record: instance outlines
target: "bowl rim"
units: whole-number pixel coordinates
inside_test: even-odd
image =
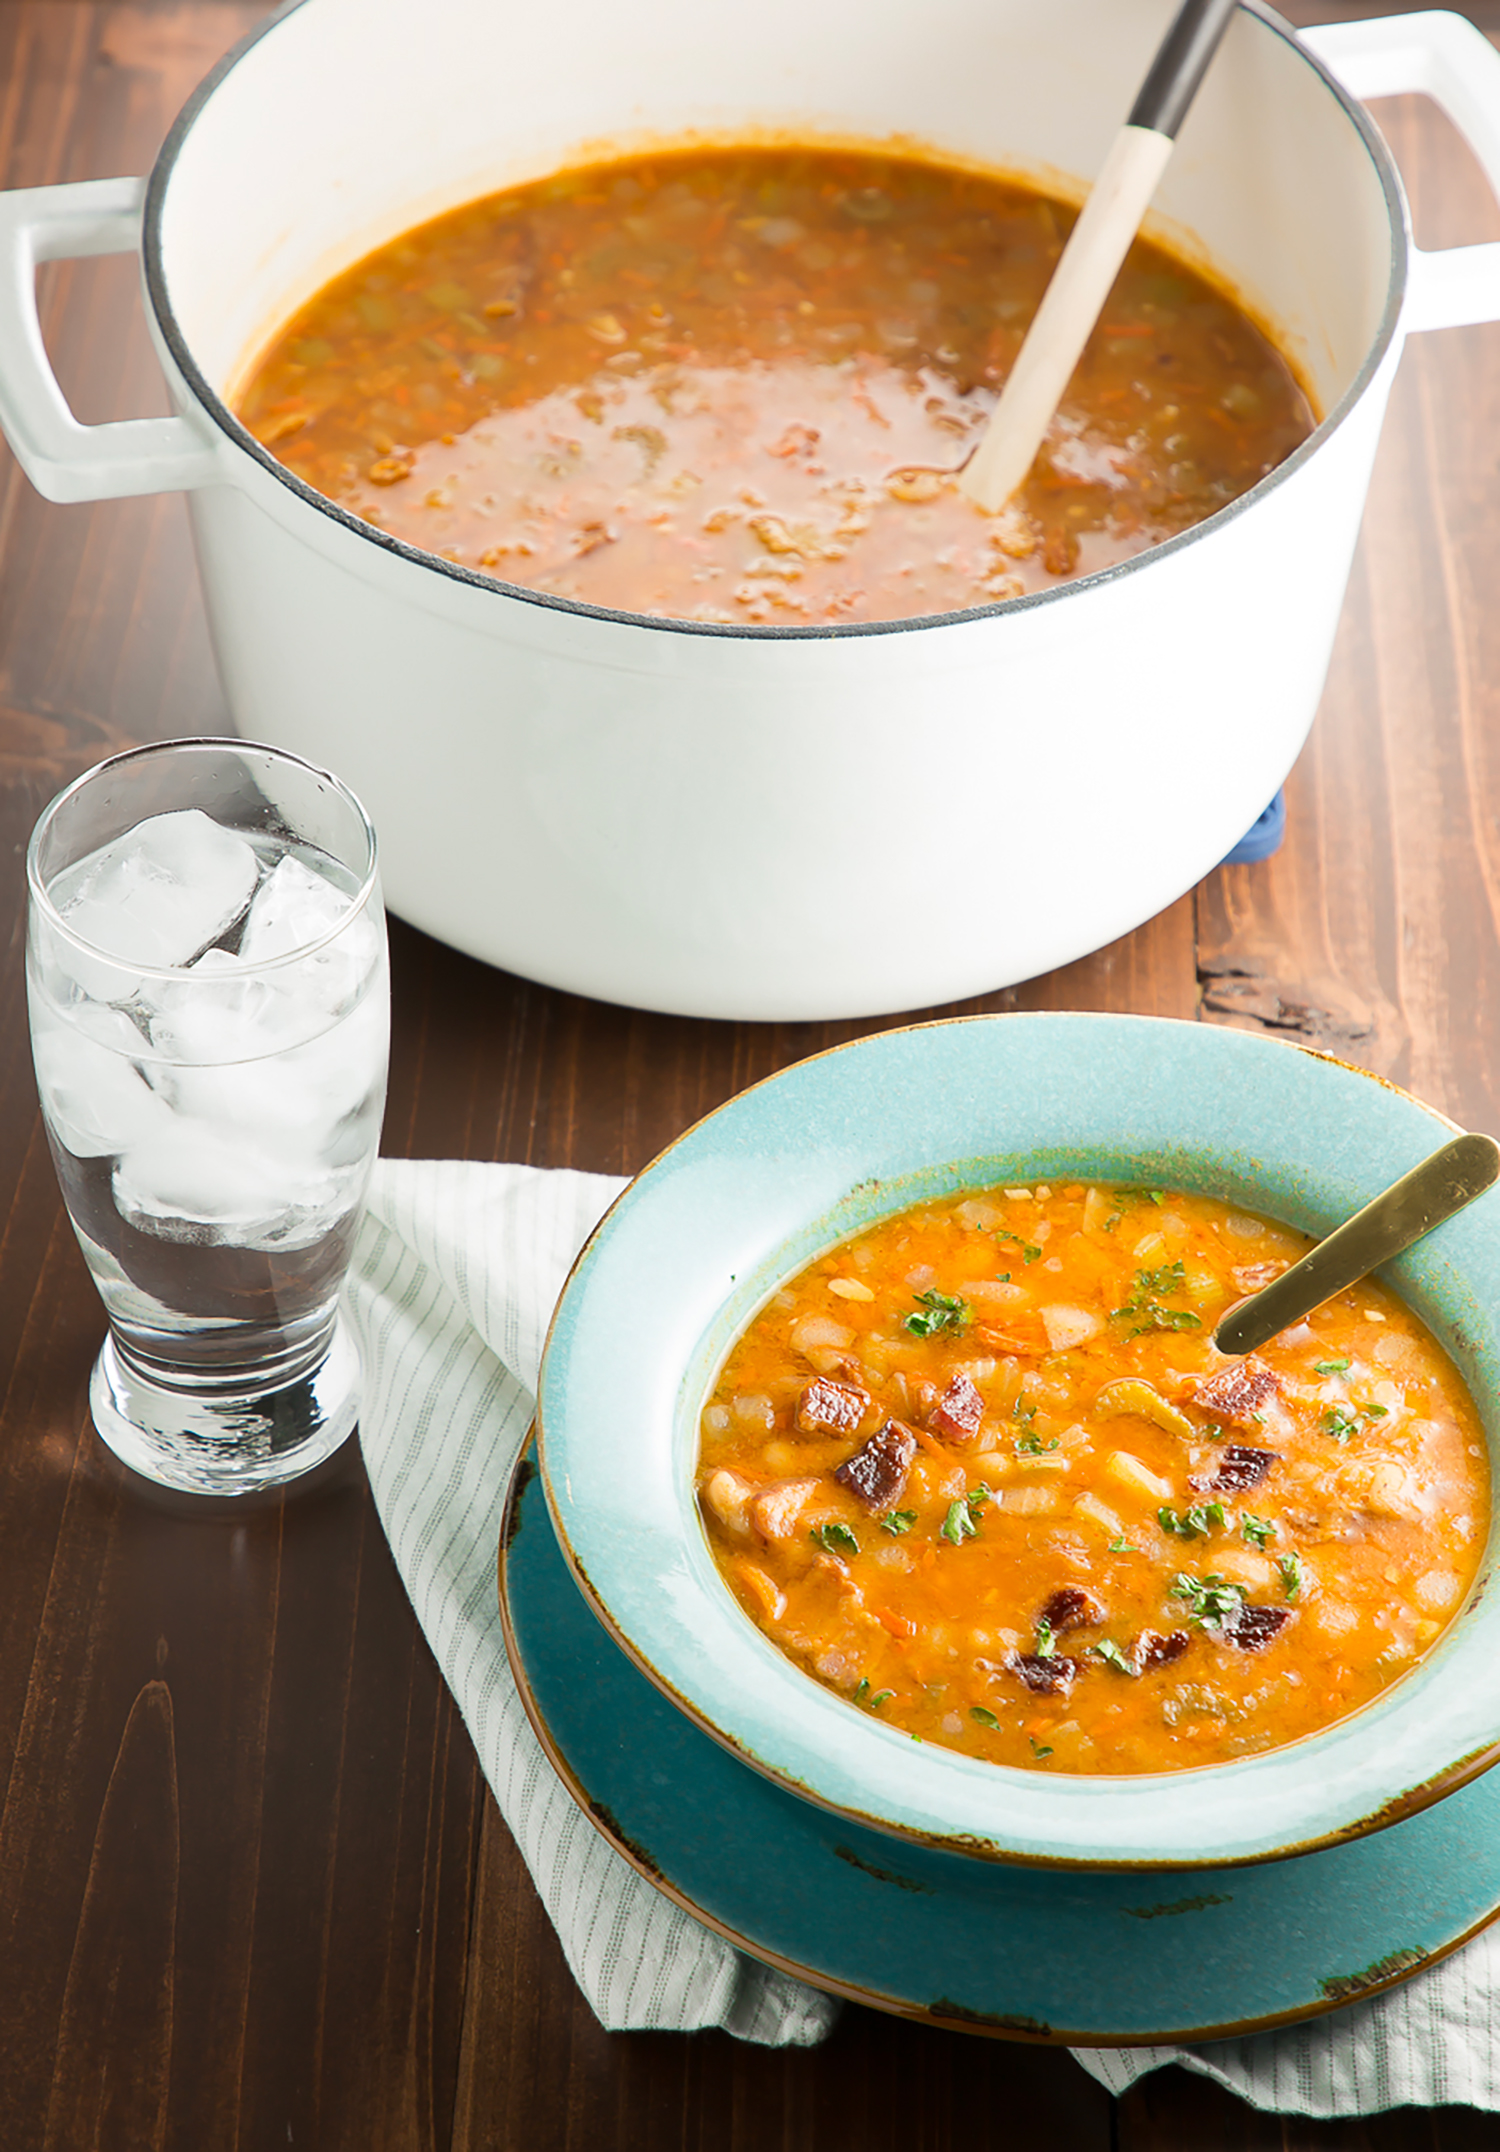
[[[177,316],[169,291],[162,226],[175,166],[192,129],[228,76],[266,38],[301,14],[310,0],[291,0],[253,28],[219,60],[184,104],[164,140],[148,179],[142,215],[142,272],[147,305],[162,342],[194,399],[231,448],[238,449],[296,500],[349,533],[404,561],[498,600],[517,601],[549,611],[664,633],[723,640],[777,643],[845,641],[931,630],[1037,610],[1112,584],[1215,534],[1294,478],[1349,418],[1378,374],[1397,335],[1410,271],[1412,238],[1404,191],[1390,151],[1369,113],[1267,0],[1238,0],[1239,10],[1286,43],[1330,92],[1369,157],[1386,206],[1390,237],[1389,275],[1380,319],[1359,367],[1341,397],[1288,456],[1248,490],[1201,521],[1134,556],[1052,588],[957,611],[875,621],[807,624],[703,622],[613,608],[509,583],[431,553],[368,524],[310,486],[277,460],[235,415],[202,370]]]
[[[689,1356],[665,1378],[634,1371],[639,1391],[609,1430],[646,1435],[633,1460],[660,1475],[659,1501],[642,1541],[630,1482],[616,1477],[607,1504],[576,1492],[578,1468],[623,1470],[579,1422],[603,1343],[618,1349],[621,1270],[679,1206],[674,1189],[683,1176],[712,1179],[716,1159],[745,1164],[745,1121],[759,1102],[798,1104],[798,1088],[904,1056],[964,1058],[964,1042],[1034,1042],[1043,1060],[1085,1042],[1116,1071],[1123,1056],[1196,1055],[1210,1073],[1239,1062],[1258,1092],[1324,1089],[1330,1126],[1349,1128],[1351,1100],[1375,1111],[1342,1148],[1363,1155],[1379,1141],[1401,1155],[1367,1173],[1371,1195],[1456,1124],[1387,1079],[1306,1045],[1186,1020],[1066,1012],[1013,1012],[901,1026],[841,1044],[770,1075],[702,1117],[650,1162],[612,1202],[574,1262],[548,1328],[537,1389],[537,1459],[559,1544],[582,1593],[618,1646],[687,1716],[744,1761],[803,1798],[896,1836],[974,1856],[1066,1869],[1219,1867],[1303,1853],[1401,1821],[1500,1761],[1500,1709],[1463,1708],[1496,1548],[1496,1517],[1474,1583],[1430,1652],[1375,1700],[1317,1734],[1226,1764],[1140,1775],[1051,1774],[1020,1770],[921,1744],[858,1713],[795,1666],[750,1623],[712,1566],[688,1473],[676,1478],[685,1412],[695,1434],[704,1376],[777,1282],[865,1223],[933,1193],[978,1184],[960,1171],[973,1157],[926,1167],[927,1188],[909,1192],[910,1175],[868,1178],[850,1191],[839,1231],[795,1206],[802,1240],[765,1251],[705,1329],[707,1294],[667,1339]],[[1500,1313],[1500,1190],[1390,1267],[1470,1384],[1488,1435],[1493,1480],[1500,1480]],[[1325,1168],[1286,1167],[1297,1183],[1311,1171],[1329,1225],[1342,1211],[1348,1156]],[[1183,1792],[1211,1789],[1218,1811],[1242,1818],[1232,1844],[1182,1828],[1206,1806]],[[625,1358],[655,1349],[629,1326],[655,1319],[650,1291],[637,1283],[624,1337]],[[700,1662],[705,1644],[726,1654],[738,1687],[731,1712]],[[1230,1172],[1224,1151],[1209,1155],[1200,1185],[1224,1185]],[[1487,1256],[1495,1277],[1481,1300],[1468,1291],[1469,1272]],[[660,1414],[671,1390],[672,1441],[660,1444]],[[1500,1631],[1500,1595],[1494,1596],[1487,1627]],[[1446,1708],[1433,1721],[1431,1689]],[[690,1514],[701,1551],[682,1527]]]

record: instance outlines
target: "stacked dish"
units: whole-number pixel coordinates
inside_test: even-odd
[[[809,1802],[890,1849],[886,1859],[953,1858],[970,1878],[1003,1863],[1001,1890],[1017,1889],[1012,1863],[1074,1871],[1074,1887],[1099,1888],[1110,1870],[1141,1870],[1214,1871],[1310,1854],[1295,1870],[1309,1891],[1319,1862],[1380,1858],[1380,1829],[1459,1829],[1488,1784],[1447,1803],[1500,1756],[1500,1709],[1488,1680],[1500,1610],[1486,1589],[1495,1555],[1482,1527],[1472,1589],[1428,1654],[1370,1703],[1312,1736],[1206,1768],[1111,1775],[1014,1768],[912,1738],[807,1673],[758,1630],[716,1567],[694,1493],[701,1413],[729,1349],[769,1298],[822,1252],[925,1199],[1019,1183],[1090,1182],[1197,1191],[1319,1236],[1438,1146],[1450,1124],[1404,1092],[1331,1059],[1245,1033],[1135,1018],[1036,1015],[977,1019],[886,1033],[789,1069],[702,1121],[632,1183],[582,1253],[555,1316],[539,1387],[539,1456],[551,1520],[577,1586],[618,1646],[673,1708],[737,1760],[713,1769],[762,1774],[806,1816]],[[1500,1217],[1492,1194],[1392,1265],[1389,1283],[1457,1364],[1483,1423],[1491,1472],[1500,1420]],[[1390,1935],[1405,1971],[1470,1930],[1500,1899],[1495,1877],[1472,1871],[1480,1901],[1444,1909],[1427,1943]],[[1308,1998],[1279,1998],[1255,2022],[1330,2004],[1317,1987]],[[1274,1889],[1274,1868],[1235,1893]],[[1188,1880],[1177,1895],[1216,1903]],[[1408,1931],[1422,1924],[1402,1900]]]

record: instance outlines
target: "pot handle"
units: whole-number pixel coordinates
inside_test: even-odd
[[[1500,53],[1470,21],[1448,10],[1431,11],[1320,26],[1299,32],[1300,39],[1358,100],[1412,92],[1428,94],[1456,126],[1475,153],[1495,193],[1500,198]],[[1500,319],[1500,241],[1429,252],[1413,247],[1403,327],[1409,331],[1455,326]]]
[[[35,272],[40,261],[139,251],[145,180],[126,178],[0,192],[0,426],[34,487],[52,501],[70,502],[189,489],[215,482],[222,476],[212,441],[188,418],[173,417],[84,425],[75,418],[64,397],[45,350],[36,303]]]

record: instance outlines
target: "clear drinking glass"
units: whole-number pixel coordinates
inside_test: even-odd
[[[39,1098],[67,1209],[108,1316],[109,1332],[91,1377],[90,1404],[98,1433],[129,1467],[167,1486],[232,1495],[290,1480],[328,1456],[349,1434],[359,1409],[360,1358],[337,1305],[382,1124],[389,1037],[388,971],[374,832],[357,799],[331,775],[278,750],[235,740],[197,739],[146,747],[103,762],[62,793],[43,814],[29,845],[28,997]]]

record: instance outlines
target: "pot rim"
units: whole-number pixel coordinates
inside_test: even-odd
[[[497,598],[516,600],[551,611],[665,633],[765,642],[830,641],[935,629],[1044,607],[1132,575],[1225,526],[1296,475],[1351,414],[1376,376],[1397,334],[1408,279],[1411,238],[1403,187],[1388,148],[1363,106],[1348,93],[1325,62],[1298,39],[1294,28],[1264,0],[1239,0],[1239,7],[1287,41],[1332,93],[1369,155],[1385,200],[1391,235],[1391,274],[1381,321],[1356,375],[1336,405],[1286,459],[1247,491],[1207,518],[1127,559],[1061,585],[984,606],[891,620],[793,625],[692,621],[601,606],[508,583],[412,545],[363,521],[297,477],[256,440],[213,388],[195,359],[169,299],[161,230],[166,199],[181,150],[197,120],[233,69],[265,38],[308,4],[308,0],[292,0],[245,35],[210,71],[180,110],[151,169],[143,208],[142,267],[147,300],[166,348],[194,399],[231,446],[246,454],[297,499],[354,535],[410,563]]]

